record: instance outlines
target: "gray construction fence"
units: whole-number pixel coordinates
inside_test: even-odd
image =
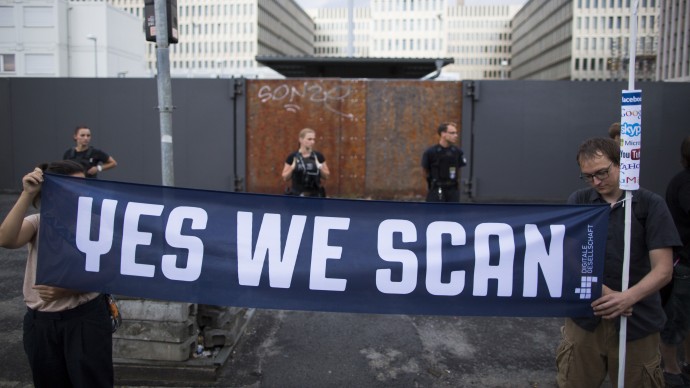
[[[575,158],[576,147],[587,137],[606,136],[609,124],[620,120],[620,93],[628,84],[619,82],[517,81],[456,81],[452,92],[436,95],[440,106],[444,99],[459,99],[461,111],[449,118],[461,121],[462,145],[470,164],[462,170],[463,201],[482,202],[563,202],[570,192],[582,186]],[[0,83],[0,191],[17,192],[21,187],[21,177],[39,162],[58,159],[73,144],[72,133],[76,125],[85,124],[92,128],[94,146],[110,153],[117,159],[119,166],[102,174],[103,179],[148,184],[161,184],[160,136],[155,79],[88,79],[4,78]],[[173,121],[175,186],[188,188],[228,191],[251,191],[247,182],[248,112],[253,104],[260,104],[259,97],[247,95],[248,85],[270,81],[255,79],[173,79],[172,86],[174,110]],[[679,150],[681,140],[690,134],[687,117],[690,104],[690,84],[653,82],[635,85],[643,92],[641,181],[643,186],[662,194],[670,178],[681,168]],[[419,129],[429,136],[392,142],[390,147],[425,147],[434,137],[435,126]],[[388,124],[370,120],[365,125],[367,143],[388,141],[376,138],[374,129]],[[430,83],[444,81],[413,81],[400,89],[402,93],[414,93],[415,88],[428,88]],[[409,158],[403,165],[390,165],[388,169],[419,170],[419,158]],[[415,107],[420,116],[433,111],[435,103],[425,100]],[[280,169],[286,154],[259,156]],[[345,133],[349,121],[344,120],[339,134]],[[362,120],[376,116],[365,110]],[[415,104],[414,94],[403,100]],[[361,80],[362,84],[370,82],[387,82],[379,80]],[[419,183],[419,190],[423,191],[423,181],[415,176]],[[362,197],[371,197],[364,187]],[[338,191],[329,190],[329,195],[338,196]],[[405,125],[403,120],[395,125]]]

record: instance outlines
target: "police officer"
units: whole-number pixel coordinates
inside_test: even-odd
[[[315,131],[309,128],[305,128],[299,132],[299,142],[300,146],[299,150],[289,155],[286,159],[283,171],[281,175],[284,181],[291,181],[291,185],[286,192],[286,194],[301,196],[322,197],[326,196],[325,190],[321,184],[321,179],[326,180],[330,176],[330,172],[323,154],[313,149],[315,142]]]
[[[116,160],[109,154],[101,150],[90,146],[91,136],[91,131],[89,127],[82,125],[78,125],[75,130],[73,137],[76,146],[66,150],[63,156],[63,160],[73,160],[83,165],[85,169],[86,178],[96,178],[99,172],[111,169],[117,166]]]
[[[458,141],[458,132],[457,125],[452,122],[441,123],[437,130],[440,139],[438,144],[430,147],[423,154],[421,163],[426,175],[427,183],[429,191],[426,200],[429,202],[459,202],[460,197],[459,184],[458,180],[459,176],[459,169],[466,165],[466,160],[463,155],[463,151],[454,144]]]

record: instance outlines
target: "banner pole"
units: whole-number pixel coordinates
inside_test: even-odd
[[[628,290],[629,280],[630,254],[631,223],[632,211],[632,194],[631,190],[635,189],[635,184],[639,189],[639,179],[636,179],[632,188],[628,187],[626,174],[625,190],[625,199],[623,204],[625,212],[624,243],[624,257],[622,273],[622,281],[621,292]],[[639,0],[633,0],[631,6],[631,18],[629,46],[629,62],[628,91],[634,91],[636,54],[637,30],[637,21]],[[618,387],[622,388],[626,385],[624,380],[625,374],[627,330],[627,316],[620,316],[619,351]],[[621,130],[621,145],[625,144],[630,132]],[[623,147],[621,147],[621,162],[623,157],[630,158],[630,153],[625,153]],[[641,124],[641,100],[639,114]],[[641,137],[641,130],[639,134]],[[639,168],[637,172],[639,175]]]

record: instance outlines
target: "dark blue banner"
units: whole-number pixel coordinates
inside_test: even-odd
[[[329,199],[207,191],[123,183],[46,175],[42,195],[37,283],[137,297],[217,305],[279,309],[402,314],[508,316],[579,316],[591,314],[590,303],[600,295],[609,206],[452,204]]]

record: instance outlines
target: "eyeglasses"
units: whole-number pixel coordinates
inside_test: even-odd
[[[595,177],[599,180],[601,181],[607,178],[608,178],[610,169],[612,167],[613,163],[612,161],[611,164],[605,169],[600,170],[592,174],[580,174],[579,178],[589,183],[593,182],[593,181]]]

